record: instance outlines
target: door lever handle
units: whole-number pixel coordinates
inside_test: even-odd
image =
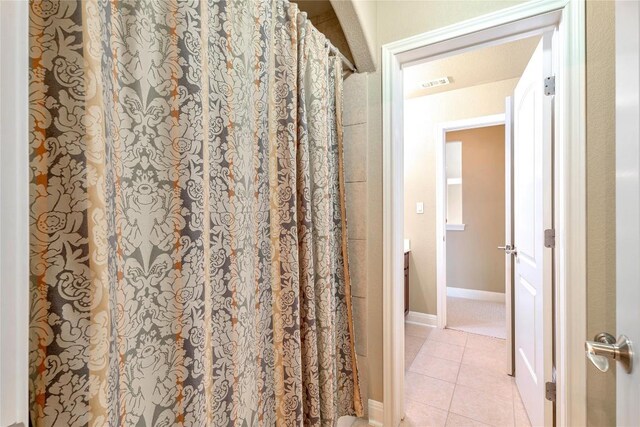
[[[616,342],[615,337],[607,333],[600,333],[594,337],[594,341],[585,341],[585,349],[587,357],[596,368],[603,372],[607,372],[609,368],[609,359],[615,360],[621,363],[627,373],[631,373],[633,368],[633,358],[634,354],[631,342],[626,336],[621,335]]]
[[[507,255],[513,255],[517,256],[517,251],[515,247],[511,245],[508,244],[504,246],[498,246],[498,249],[503,250],[504,250]]]

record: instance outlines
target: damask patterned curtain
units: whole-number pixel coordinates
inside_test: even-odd
[[[34,426],[218,426],[334,426],[339,415],[362,413],[354,345],[346,239],[341,120],[342,73],[340,61],[330,55],[326,40],[294,6],[281,0],[174,0],[32,1],[30,14],[31,174],[31,256],[30,369],[31,415]]]

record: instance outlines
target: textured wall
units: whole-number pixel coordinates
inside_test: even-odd
[[[464,231],[447,231],[447,286],[500,293],[505,293],[505,254],[496,247],[505,243],[505,127],[502,125],[451,132],[447,132],[447,141],[462,141],[462,200],[463,222],[466,226]]]
[[[615,236],[616,231],[615,222],[615,54],[614,1],[587,1],[587,67],[586,71],[587,85],[587,290],[587,338],[592,339],[595,334],[605,331],[616,335],[615,255],[616,251]],[[603,374],[588,362],[587,373],[587,419],[590,426],[616,426],[616,403],[615,368]]]
[[[489,115],[504,113],[505,97],[511,95],[518,79],[511,79],[437,94],[405,101],[404,170],[405,218],[404,216],[405,238],[411,239],[410,282],[410,310],[422,313],[436,314],[436,196],[435,171],[436,165],[434,135],[436,126],[440,123]],[[424,202],[424,214],[415,214],[415,204],[418,200]]]

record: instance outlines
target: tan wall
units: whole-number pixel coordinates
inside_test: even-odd
[[[615,327],[615,298],[612,284],[615,279],[614,204],[614,105],[613,96],[614,73],[611,66],[613,57],[613,2],[587,1],[587,113],[589,117],[587,128],[587,187],[588,197],[587,210],[588,230],[587,249],[589,261],[588,280],[588,336],[599,330],[613,331]],[[370,399],[383,401],[382,363],[382,199],[381,76],[379,71],[367,75],[368,100],[360,99],[358,109],[365,108],[368,124],[366,149],[366,209],[360,213],[364,218],[367,264],[366,268],[368,389]],[[381,45],[482,15],[520,3],[520,1],[383,1],[377,2],[376,53],[379,57]],[[589,420],[590,425],[615,425],[615,401],[614,372],[607,375],[596,374],[589,368],[588,384]]]
[[[615,293],[615,231],[615,66],[614,1],[588,1],[587,6],[587,67],[586,71],[587,85],[587,283],[587,338],[592,339],[595,334],[605,331],[616,335]],[[616,406],[615,368],[603,374],[589,363],[587,374],[587,418],[590,426],[615,426]]]
[[[501,125],[453,132],[448,132],[446,136],[447,141],[462,141],[462,203],[464,231],[447,231],[447,286],[461,288],[501,293],[505,293],[505,260],[503,251],[497,250],[497,246],[505,244],[505,127]]]
[[[410,310],[422,313],[436,314],[436,262],[435,169],[436,165],[434,137],[436,125],[440,123],[502,113],[504,112],[505,97],[511,95],[518,79],[512,79],[411,99],[405,101],[404,170],[405,217],[404,222],[405,237],[411,240],[410,275]],[[424,202],[424,214],[415,214],[415,204],[418,200]]]

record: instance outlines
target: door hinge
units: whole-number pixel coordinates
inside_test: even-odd
[[[554,382],[546,382],[545,385],[545,396],[546,400],[553,402],[557,401],[556,400],[556,383]]]
[[[547,248],[555,248],[555,230],[553,229],[545,229],[544,234],[544,246]]]
[[[547,95],[555,95],[555,76],[550,76],[544,79],[544,94]]]

